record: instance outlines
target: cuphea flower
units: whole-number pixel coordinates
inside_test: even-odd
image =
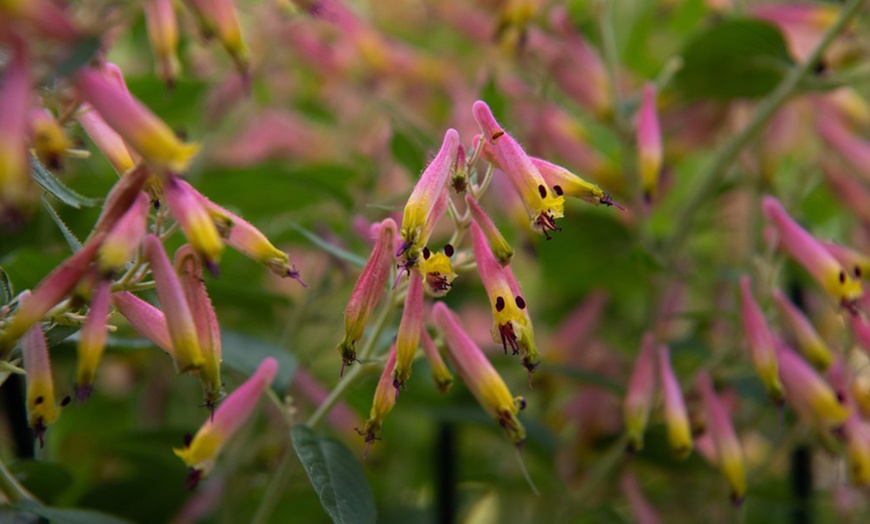
[[[780,345],[777,349],[778,356],[780,363],[780,375],[786,391],[786,399],[799,415],[818,425],[822,429],[831,429],[842,426],[848,415],[848,411],[839,401],[836,394],[829,384],[819,375],[815,372],[811,366],[784,345]]]
[[[425,328],[421,328],[421,338],[420,342],[431,369],[431,374],[436,387],[440,392],[445,393],[450,389],[453,383],[453,377],[442,358],[438,349]]]
[[[177,220],[186,237],[196,250],[204,259],[205,263],[212,274],[218,274],[218,268],[217,264],[224,250],[224,244],[211,214],[197,197],[195,189],[177,176],[169,175],[163,182],[163,193],[169,208]]]
[[[27,66],[26,52],[23,44],[20,43],[13,48],[8,62],[3,72],[3,81],[0,90],[0,212],[8,206],[13,209],[20,207],[27,195],[30,182],[26,143],[28,123],[27,114],[30,103],[30,81]]]
[[[229,395],[214,412],[212,417],[202,426],[190,442],[183,448],[173,448],[174,453],[191,469],[190,482],[194,485],[202,478],[208,475],[213,468],[217,457],[225,443],[239,428],[243,426],[251,415],[260,397],[276,376],[278,369],[278,362],[270,357],[263,360],[253,375],[238,388]]]
[[[85,322],[80,333],[77,351],[77,363],[75,387],[76,391],[76,396],[79,401],[87,399],[91,393],[96,376],[96,372],[105,349],[108,332],[107,322],[109,314],[111,287],[111,282],[103,280],[96,283],[91,293],[90,306]]]
[[[437,302],[433,308],[433,318],[436,325],[443,334],[446,341],[448,358],[463,381],[481,405],[505,430],[514,444],[519,446],[525,440],[526,432],[516,415],[525,407],[525,400],[521,397],[512,397],[506,385],[482,352],[463,329],[456,315],[442,302]]]
[[[362,335],[369,316],[374,308],[386,285],[393,260],[393,246],[397,231],[395,222],[388,218],[379,224],[376,243],[368,260],[353,290],[345,312],[345,332],[344,337],[338,347],[343,362],[342,367],[342,373],[345,366],[351,365],[356,359],[355,343]]]
[[[150,202],[148,196],[144,193],[140,193],[134,203],[109,232],[99,249],[97,259],[100,272],[105,275],[112,275],[120,271],[133,257],[139,247],[146,232],[146,225]]]
[[[705,371],[698,374],[697,379],[697,385],[700,392],[706,416],[706,429],[714,444],[716,462],[732,489],[732,500],[738,505],[742,503],[746,492],[746,474],[742,447],[720,398],[716,394],[709,374]]]
[[[850,271],[856,279],[870,278],[870,257],[854,249],[841,245],[828,242],[821,242],[825,248],[846,270]]]
[[[543,177],[528,155],[524,152],[520,144],[501,128],[487,104],[482,101],[476,101],[473,107],[473,113],[483,133],[483,139],[491,149],[495,159],[522,198],[533,229],[539,229],[549,238],[548,232],[558,229],[554,220],[563,216],[564,197],[556,194],[548,188]]]
[[[653,401],[655,397],[656,382],[655,375],[656,360],[655,349],[656,342],[653,333],[647,333],[643,338],[628,385],[623,405],[623,413],[626,430],[632,449],[638,451],[643,450],[644,433],[646,429]]]
[[[411,375],[411,367],[419,344],[421,330],[423,326],[423,287],[422,280],[417,275],[413,275],[409,278],[409,282],[403,314],[398,330],[396,343],[397,349],[397,355],[395,368],[393,372],[393,384],[397,390],[402,388]]]
[[[124,140],[103,118],[89,103],[82,104],[76,117],[82,127],[103,155],[111,164],[118,174],[124,174],[135,165],[135,159]],[[115,64],[107,63],[102,68],[108,80],[115,82],[118,88],[129,95],[120,70]]]
[[[658,355],[658,364],[660,375],[668,441],[673,452],[680,458],[684,458],[691,452],[693,445],[690,425],[682,391],[679,383],[671,365],[670,354],[668,346],[660,346],[657,351]]]
[[[468,207],[475,222],[481,229],[485,236],[492,254],[501,266],[507,266],[514,254],[513,250],[504,237],[486,213],[480,206],[471,194],[467,194],[465,198]]]
[[[144,4],[144,10],[149,40],[155,56],[157,75],[169,86],[173,85],[181,69],[181,65],[177,55],[178,39],[178,23],[172,0],[146,0]]]
[[[165,316],[159,309],[129,292],[121,291],[112,294],[112,302],[119,312],[136,331],[171,356],[175,356]]]
[[[236,65],[239,72],[246,77],[248,73],[250,59],[248,50],[243,38],[236,8],[232,0],[187,0],[187,4],[191,7],[199,22],[203,32],[206,37],[216,36]]]
[[[826,370],[832,362],[833,357],[828,346],[810,322],[798,308],[788,300],[780,290],[776,289],[773,293],[774,300],[794,336],[799,348],[804,355],[817,369]]]
[[[638,159],[642,185],[645,198],[649,201],[655,197],[658,189],[658,181],[662,167],[663,155],[661,135],[656,107],[656,90],[654,84],[646,84],[643,90],[641,106],[638,114],[637,131]]]
[[[779,377],[778,366],[774,344],[774,339],[761,310],[752,295],[751,282],[748,276],[744,275],[740,282],[741,304],[741,317],[745,335],[755,368],[772,401],[781,403],[783,396],[783,390]]]
[[[816,279],[831,296],[838,300],[842,306],[852,310],[856,300],[861,296],[862,292],[860,281],[854,279],[824,247],[821,243],[794,221],[775,198],[768,196],[763,199],[763,209],[766,217],[778,228],[780,245]]]
[[[609,193],[605,192],[597,185],[587,181],[561,166],[552,163],[535,157],[531,157],[533,163],[538,169],[547,185],[552,188],[557,195],[564,195],[574,197],[595,205],[615,206],[619,209],[624,210],[622,206],[614,202]]]
[[[397,347],[395,343],[390,350],[383,370],[374,394],[370,415],[359,433],[365,437],[366,444],[370,444],[374,441],[379,439],[383,422],[386,416],[393,408],[397,401],[398,392],[394,385],[394,372],[397,360]]]

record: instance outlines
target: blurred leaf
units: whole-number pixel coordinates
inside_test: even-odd
[[[290,222],[287,226],[299,233],[307,239],[313,244],[339,259],[350,263],[359,267],[363,267],[367,263],[365,259],[351,252],[329,243],[320,238],[317,234],[306,229],[295,223]]]
[[[30,156],[31,170],[31,178],[45,190],[66,204],[77,209],[84,207],[92,207],[100,203],[100,199],[86,197],[81,195],[65,185],[38,161],[35,157]]]
[[[319,436],[306,426],[296,426],[290,429],[294,448],[324,508],[335,523],[376,523],[377,514],[372,491],[356,457],[345,445],[329,437]]]
[[[14,289],[10,280],[6,272],[0,266],[0,305],[5,305],[9,303],[14,297]]]
[[[425,165],[425,153],[422,147],[417,143],[412,140],[405,134],[397,130],[393,135],[390,144],[390,149],[393,157],[411,173],[415,175],[421,173]]]
[[[44,194],[41,199],[43,205],[51,218],[61,232],[73,252],[77,252],[81,249],[82,245],[81,243],[63,221],[48,201]]]
[[[45,506],[35,503],[21,504],[18,508],[40,516],[55,524],[127,524],[129,521],[100,512],[89,510],[76,509],[56,508]]]
[[[98,36],[87,36],[74,42],[66,59],[59,64],[55,71],[54,78],[65,77],[72,75],[79,69],[88,63],[95,55],[102,45],[102,39]]]
[[[54,324],[48,328],[45,332],[46,341],[49,347],[52,347],[62,342],[81,329],[79,326],[73,326]]]
[[[783,77],[793,62],[789,55],[787,45],[781,33],[775,26],[759,20],[731,18],[698,35],[689,42],[682,54],[684,63],[676,78],[676,84],[690,99],[709,98],[724,100],[739,98],[759,98],[771,91]]]
[[[31,460],[21,460],[9,465],[9,469],[15,477],[25,488],[39,499],[46,502],[54,502],[62,492],[69,488],[73,480],[72,476],[65,466],[54,462]]]
[[[554,365],[545,363],[541,365],[541,370],[549,373],[561,375],[568,377],[580,383],[597,386],[610,391],[618,395],[622,395],[625,391],[623,385],[618,383],[610,378],[593,372],[575,368],[570,366],[560,365]]]
[[[183,78],[177,79],[170,91],[158,77],[150,75],[138,77],[126,76],[126,84],[131,93],[146,105],[170,126],[184,134],[191,123],[203,122],[201,107],[208,87],[205,81]]]
[[[277,360],[279,367],[273,386],[278,391],[285,391],[291,383],[296,366],[295,357],[281,348],[238,332],[224,330],[221,332],[223,365],[247,375],[252,375],[264,359],[271,356]]]

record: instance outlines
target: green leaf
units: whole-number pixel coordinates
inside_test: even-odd
[[[73,477],[64,465],[54,462],[39,460],[20,460],[9,465],[9,470],[22,485],[28,491],[41,501],[45,503],[54,503],[65,490],[69,489],[73,481]]]
[[[60,230],[71,249],[74,253],[79,251],[83,245],[68,227],[48,201],[44,194],[41,199],[44,206],[48,212],[49,215]]]
[[[46,342],[50,348],[62,342],[81,329],[79,326],[74,326],[54,324],[45,331]]]
[[[6,272],[0,266],[0,305],[5,305],[9,303],[14,297],[14,289],[10,280]]]
[[[221,332],[222,344],[222,361],[223,365],[247,375],[251,375],[265,358],[272,357],[276,359],[279,365],[278,372],[273,384],[274,388],[279,391],[285,391],[291,383],[296,366],[295,357],[281,348],[238,332],[225,330]]]
[[[391,140],[390,147],[393,157],[411,173],[416,174],[421,173],[425,164],[425,154],[423,148],[416,142],[411,139],[404,133],[396,131]]]
[[[92,207],[100,203],[100,199],[86,197],[81,195],[65,185],[38,161],[35,157],[31,156],[30,160],[31,166],[31,178],[45,190],[66,204],[77,209],[84,207]]]
[[[363,267],[367,263],[365,259],[351,252],[329,243],[320,238],[319,236],[297,224],[290,222],[287,226],[296,231],[316,246],[339,259],[350,263],[359,267]]]
[[[129,521],[110,515],[96,511],[79,509],[57,508],[45,506],[35,503],[28,503],[19,505],[19,509],[35,514],[43,518],[47,519],[54,524],[129,524]]]
[[[296,426],[290,429],[294,448],[324,508],[335,523],[376,523],[377,513],[372,491],[358,460],[344,444],[332,438],[315,434],[311,429],[305,426]]]
[[[782,79],[793,62],[789,55],[787,45],[780,31],[774,26],[764,21],[748,19],[730,19],[698,35],[689,42],[682,54],[684,63],[676,78],[677,87],[690,99],[705,98],[728,100],[739,98],[760,98],[770,92]]]
[[[73,43],[67,58],[59,64],[55,71],[54,78],[65,77],[72,75],[79,69],[88,63],[100,49],[102,44],[101,39],[97,36],[88,36]]]

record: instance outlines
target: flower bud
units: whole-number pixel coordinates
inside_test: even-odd
[[[20,208],[27,198],[30,184],[28,157],[26,143],[28,125],[27,114],[30,104],[30,81],[27,64],[26,52],[23,43],[13,47],[10,58],[3,72],[3,80],[0,86],[0,211],[7,207],[14,209]]]
[[[796,306],[790,302],[780,290],[776,289],[772,292],[774,300],[796,340],[803,355],[812,363],[814,367],[822,371],[826,370],[832,362],[833,357],[829,348],[810,322]]]
[[[155,57],[157,74],[167,86],[172,86],[180,71],[181,67],[177,54],[178,40],[178,25],[175,11],[172,0],[146,0],[144,6],[145,19],[148,31],[148,37]]]
[[[111,282],[105,280],[99,282],[95,285],[91,294],[90,307],[85,322],[81,331],[77,348],[77,364],[75,388],[77,400],[82,401],[90,396],[96,376],[96,372],[105,349],[108,332],[108,326],[111,286]]]
[[[661,131],[660,131],[656,106],[656,92],[654,84],[649,83],[644,86],[641,105],[638,115],[637,130],[638,160],[643,192],[647,201],[651,201],[657,195],[659,175],[662,169],[663,155]]]
[[[393,372],[393,384],[397,391],[402,388],[411,375],[411,369],[419,344],[420,334],[423,327],[423,286],[421,278],[416,275],[410,275],[409,282],[403,313],[398,330],[396,343],[397,353],[395,368]]]
[[[479,205],[475,199],[471,194],[467,194],[465,198],[467,204],[475,223],[480,227],[484,234],[492,254],[498,262],[503,267],[508,265],[513,255],[513,250],[491,219]]]
[[[144,193],[140,193],[135,202],[108,233],[98,252],[97,258],[99,271],[105,275],[113,275],[122,270],[126,264],[132,260],[143,239],[146,232],[147,220],[150,204],[148,196]]]
[[[746,477],[742,447],[720,398],[715,393],[711,378],[705,370],[697,375],[697,386],[700,392],[706,416],[707,426],[707,432],[710,436],[714,446],[717,464],[732,488],[732,500],[738,505],[742,503],[746,492]]]
[[[188,240],[194,248],[202,257],[210,272],[215,275],[218,271],[218,263],[223,252],[224,244],[210,213],[196,196],[198,192],[189,184],[176,175],[170,175],[163,182],[163,192],[167,203],[170,210],[175,217]]]
[[[165,316],[159,309],[129,292],[121,291],[112,294],[112,302],[119,312],[138,333],[153,343],[169,355],[174,357],[174,351]]]
[[[380,439],[381,427],[386,416],[396,404],[398,396],[398,390],[394,387],[395,381],[394,377],[397,358],[397,345],[393,344],[390,350],[383,370],[375,391],[369,418],[365,423],[363,429],[357,431],[364,436],[367,444]]]
[[[771,400],[776,403],[781,403],[783,399],[783,391],[778,372],[778,366],[773,337],[761,310],[752,295],[751,282],[748,276],[743,275],[740,282],[741,304],[741,317],[746,339],[755,368]]]
[[[661,346],[657,349],[665,417],[668,440],[671,449],[678,458],[685,458],[692,451],[693,445],[689,420],[682,391],[679,383],[671,365],[669,350],[667,346]]]
[[[799,415],[807,419],[821,429],[831,429],[842,426],[848,415],[848,411],[839,401],[834,391],[821,376],[817,374],[809,364],[784,345],[780,345],[777,352],[780,363],[780,375],[786,391],[786,399]]]
[[[432,377],[436,387],[440,392],[444,393],[448,392],[453,383],[453,377],[442,358],[438,349],[425,328],[421,328],[421,345],[423,349],[430,366]]]
[[[651,333],[647,333],[643,338],[632,373],[629,379],[623,406],[623,413],[626,430],[633,451],[639,451],[643,449],[643,440],[655,394],[656,385],[655,372],[655,336]]]

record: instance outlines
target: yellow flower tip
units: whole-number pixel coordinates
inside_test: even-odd
[[[526,438],[526,431],[524,427],[516,416],[517,407],[513,406],[511,408],[498,410],[496,416],[498,423],[507,433],[509,438],[514,445],[518,446],[522,445]]]
[[[206,426],[199,431],[193,439],[186,443],[186,447],[182,448],[173,448],[174,454],[180,458],[188,467],[196,469],[200,471],[203,477],[207,475],[213,468],[215,462],[215,458],[222,447],[223,439],[212,430],[210,426]],[[190,439],[189,434],[185,439]]]
[[[194,343],[185,348],[175,347],[175,366],[177,374],[194,373],[201,369],[205,363],[205,360],[201,353],[201,350],[198,344]]]
[[[345,366],[349,366],[358,361],[354,345],[355,341],[349,340],[346,335],[337,347],[342,359],[342,367],[340,375],[343,374],[344,368]]]
[[[400,389],[405,389],[405,383],[410,379],[412,372],[411,367],[403,366],[398,360],[392,373],[393,379],[393,385],[396,389],[397,396]]]
[[[531,227],[534,229],[540,229],[549,241],[549,231],[559,231],[562,229],[556,226],[555,220],[564,216],[564,196],[559,195],[553,196],[542,184],[539,188],[542,198],[537,210],[537,214],[531,219]]]
[[[435,385],[437,390],[442,393],[447,393],[451,388],[454,380],[452,376],[445,368],[443,373],[437,373],[433,372],[433,381]]]
[[[173,145],[168,145],[164,152],[164,164],[172,171],[178,173],[185,172],[193,159],[198,153],[200,149],[200,145],[194,142],[188,143],[177,141]]]
[[[418,260],[418,268],[423,278],[424,290],[429,296],[436,297],[444,296],[452,287],[453,282],[457,275],[454,271],[448,255],[440,252],[436,253],[432,253],[424,247]]]

